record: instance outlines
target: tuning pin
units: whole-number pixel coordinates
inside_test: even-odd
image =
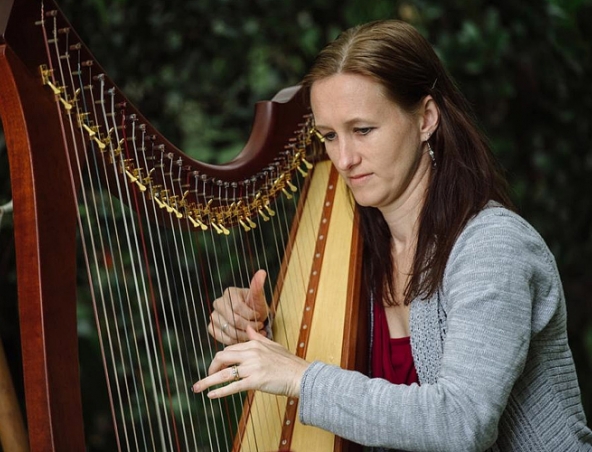
[[[268,206],[270,205],[265,205],[265,208],[267,212],[271,217],[275,216],[275,211]]]
[[[243,228],[245,232],[249,232],[251,229],[252,228],[248,226],[243,219],[239,219],[239,223]]]
[[[305,165],[308,170],[309,168],[309,170],[313,168],[313,164],[309,162],[304,158],[302,158],[301,162]]]
[[[286,183],[291,190],[292,192],[296,192],[297,191],[297,187],[294,185],[288,180],[286,180]]]
[[[315,128],[310,131],[315,134],[321,143],[324,143],[325,139],[316,128]]]
[[[259,215],[263,218],[264,221],[268,221],[271,219],[263,212],[263,208],[260,208],[257,210]]]

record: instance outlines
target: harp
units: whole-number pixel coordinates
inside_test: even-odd
[[[80,368],[77,309],[93,310],[110,414],[114,444],[110,450],[311,451],[354,450],[356,446],[312,427],[301,426],[297,418],[297,401],[254,392],[215,403],[189,392],[190,385],[202,376],[218,346],[205,332],[211,302],[228,285],[247,286],[249,277],[259,266],[267,269],[274,284],[267,289],[274,319],[274,339],[308,360],[319,359],[353,369],[364,369],[365,309],[360,305],[361,248],[353,210],[341,182],[315,142],[305,103],[298,95],[298,87],[283,90],[272,100],[256,104],[251,135],[242,152],[228,164],[212,165],[191,159],[160,135],[119,90],[99,66],[52,0],[7,0],[0,5],[0,109],[8,150],[13,193],[20,321],[27,420],[31,450],[92,450],[83,419],[84,367]],[[77,263],[84,261],[85,274],[77,274]]]

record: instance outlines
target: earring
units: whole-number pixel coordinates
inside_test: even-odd
[[[432,160],[432,164],[433,168],[436,168],[436,161],[434,152],[430,145],[429,141],[426,140],[427,145],[428,149],[428,153],[429,155]]]

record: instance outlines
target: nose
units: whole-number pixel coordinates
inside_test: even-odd
[[[327,152],[335,167],[340,171],[348,171],[359,162],[359,158],[352,143],[348,140],[341,138],[339,140],[327,144]]]

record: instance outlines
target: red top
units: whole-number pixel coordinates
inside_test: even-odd
[[[412,355],[410,337],[396,338],[390,338],[389,330],[384,308],[380,303],[374,303],[374,323],[373,342],[372,365],[372,376],[385,379],[390,382],[396,384],[404,384],[409,385],[413,383],[419,383],[419,381],[414,364]]]

